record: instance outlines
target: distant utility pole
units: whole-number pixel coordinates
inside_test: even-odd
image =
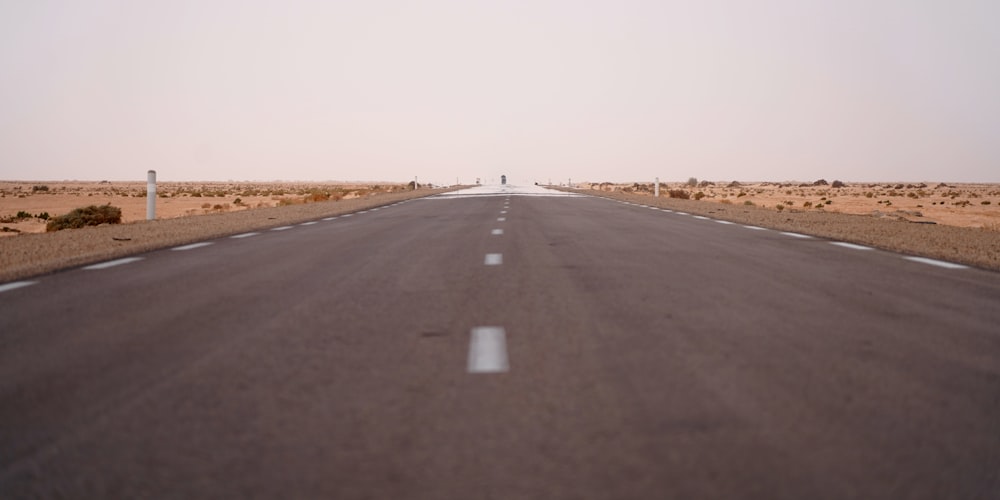
[[[147,175],[147,220],[155,220],[156,196],[156,170],[148,170]]]
[[[654,196],[659,198],[660,194],[660,187],[659,178],[657,177],[656,176],[655,181]]]

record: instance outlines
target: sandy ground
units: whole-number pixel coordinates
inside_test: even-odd
[[[744,204],[742,196],[729,203],[718,194],[715,201],[670,198],[661,186],[661,197],[656,197],[646,192],[628,192],[624,190],[576,189],[574,191],[630,201],[739,223],[804,234],[864,245],[905,254],[933,258],[992,270],[1000,271],[1000,218],[995,212],[988,216],[976,215],[964,220],[981,220],[982,227],[962,227],[928,222],[929,217],[898,213],[856,214],[835,212],[829,209],[777,209],[773,206],[767,206],[767,197],[762,193],[750,204]],[[834,198],[846,206],[859,197],[848,195]],[[945,205],[940,218],[945,219],[952,209]],[[771,195],[773,200],[788,197]],[[859,205],[856,210],[863,212]]]
[[[195,196],[195,202],[179,199],[166,210],[157,209],[158,214],[184,215],[194,205],[202,215],[178,216],[150,221],[145,220],[145,198],[127,197],[111,198],[112,204],[123,209],[124,223],[53,232],[20,232],[0,239],[0,283],[70,267],[84,265],[147,251],[245,232],[298,223],[319,218],[343,214],[448,191],[444,189],[405,190],[387,188],[376,191],[369,189],[353,190],[339,201],[302,202],[306,195],[294,194],[257,196],[265,206],[224,210],[199,208],[206,202]],[[107,199],[100,196],[89,196],[83,192],[78,195],[69,194],[73,201],[59,200],[59,204],[51,204],[58,196],[37,194],[21,198],[14,196],[21,211],[68,210]],[[223,205],[227,200],[231,206],[235,198],[230,194],[225,197],[210,197],[212,205]],[[44,220],[30,223],[40,225],[44,231]],[[275,201],[273,197],[289,199],[285,202]]]
[[[821,212],[866,215],[878,218],[892,218],[962,227],[973,227],[1000,230],[1000,184],[966,184],[921,182],[917,183],[844,183],[844,187],[832,187],[833,182],[824,180],[807,183],[788,182],[778,183],[701,182],[693,186],[683,183],[661,183],[661,196],[668,196],[671,191],[683,191],[693,199],[701,195],[700,201],[743,206],[756,206],[784,212]],[[654,189],[653,184],[622,184],[596,183],[577,186],[591,190],[651,195]]]

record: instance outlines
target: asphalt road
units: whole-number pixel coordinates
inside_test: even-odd
[[[538,190],[509,188],[489,194],[424,199],[341,218],[145,254],[121,265],[64,271],[0,289],[0,498],[611,498],[1000,498],[1000,274],[975,269],[943,267],[894,254],[588,197],[528,196]]]

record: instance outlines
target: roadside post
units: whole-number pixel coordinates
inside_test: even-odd
[[[654,196],[659,198],[660,194],[660,187],[659,178],[657,177],[656,176],[655,181]]]
[[[146,220],[155,220],[156,198],[156,170],[148,170],[147,175],[147,213]]]

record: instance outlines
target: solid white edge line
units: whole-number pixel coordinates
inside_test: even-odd
[[[803,239],[811,239],[814,237],[807,235],[798,233],[790,232],[780,232],[780,234],[792,237]]]
[[[506,345],[506,335],[503,327],[493,326],[481,326],[472,329],[470,335],[470,343],[467,369],[469,373],[481,374],[486,373],[501,373],[509,371],[509,363]]]
[[[845,248],[857,250],[873,250],[873,248],[871,247],[856,244],[845,242],[830,242],[831,245],[833,245]]]
[[[255,236],[261,234],[258,232],[250,232],[248,233],[244,233],[231,236],[229,237],[232,239],[240,239]]]
[[[911,261],[930,265],[948,269],[967,269],[968,266],[960,264],[943,261],[929,258],[912,256],[905,256],[904,259]]]
[[[203,247],[212,245],[212,242],[201,242],[175,247],[170,250],[174,251],[185,251]]]
[[[503,263],[502,254],[500,253],[489,253],[485,255],[484,261],[484,265],[491,266],[501,265]]]
[[[503,229],[493,229],[491,232],[492,235],[501,235],[504,233]]]
[[[271,229],[271,231],[282,231],[286,230],[291,229],[294,227],[292,226],[282,226],[280,227],[276,227]]]
[[[0,293],[9,291],[33,285],[39,283],[36,281],[17,281],[0,285]]]
[[[143,257],[126,257],[128,258],[123,258],[91,265],[83,268],[83,269],[88,270],[100,270],[105,269],[138,261],[143,260]]]

